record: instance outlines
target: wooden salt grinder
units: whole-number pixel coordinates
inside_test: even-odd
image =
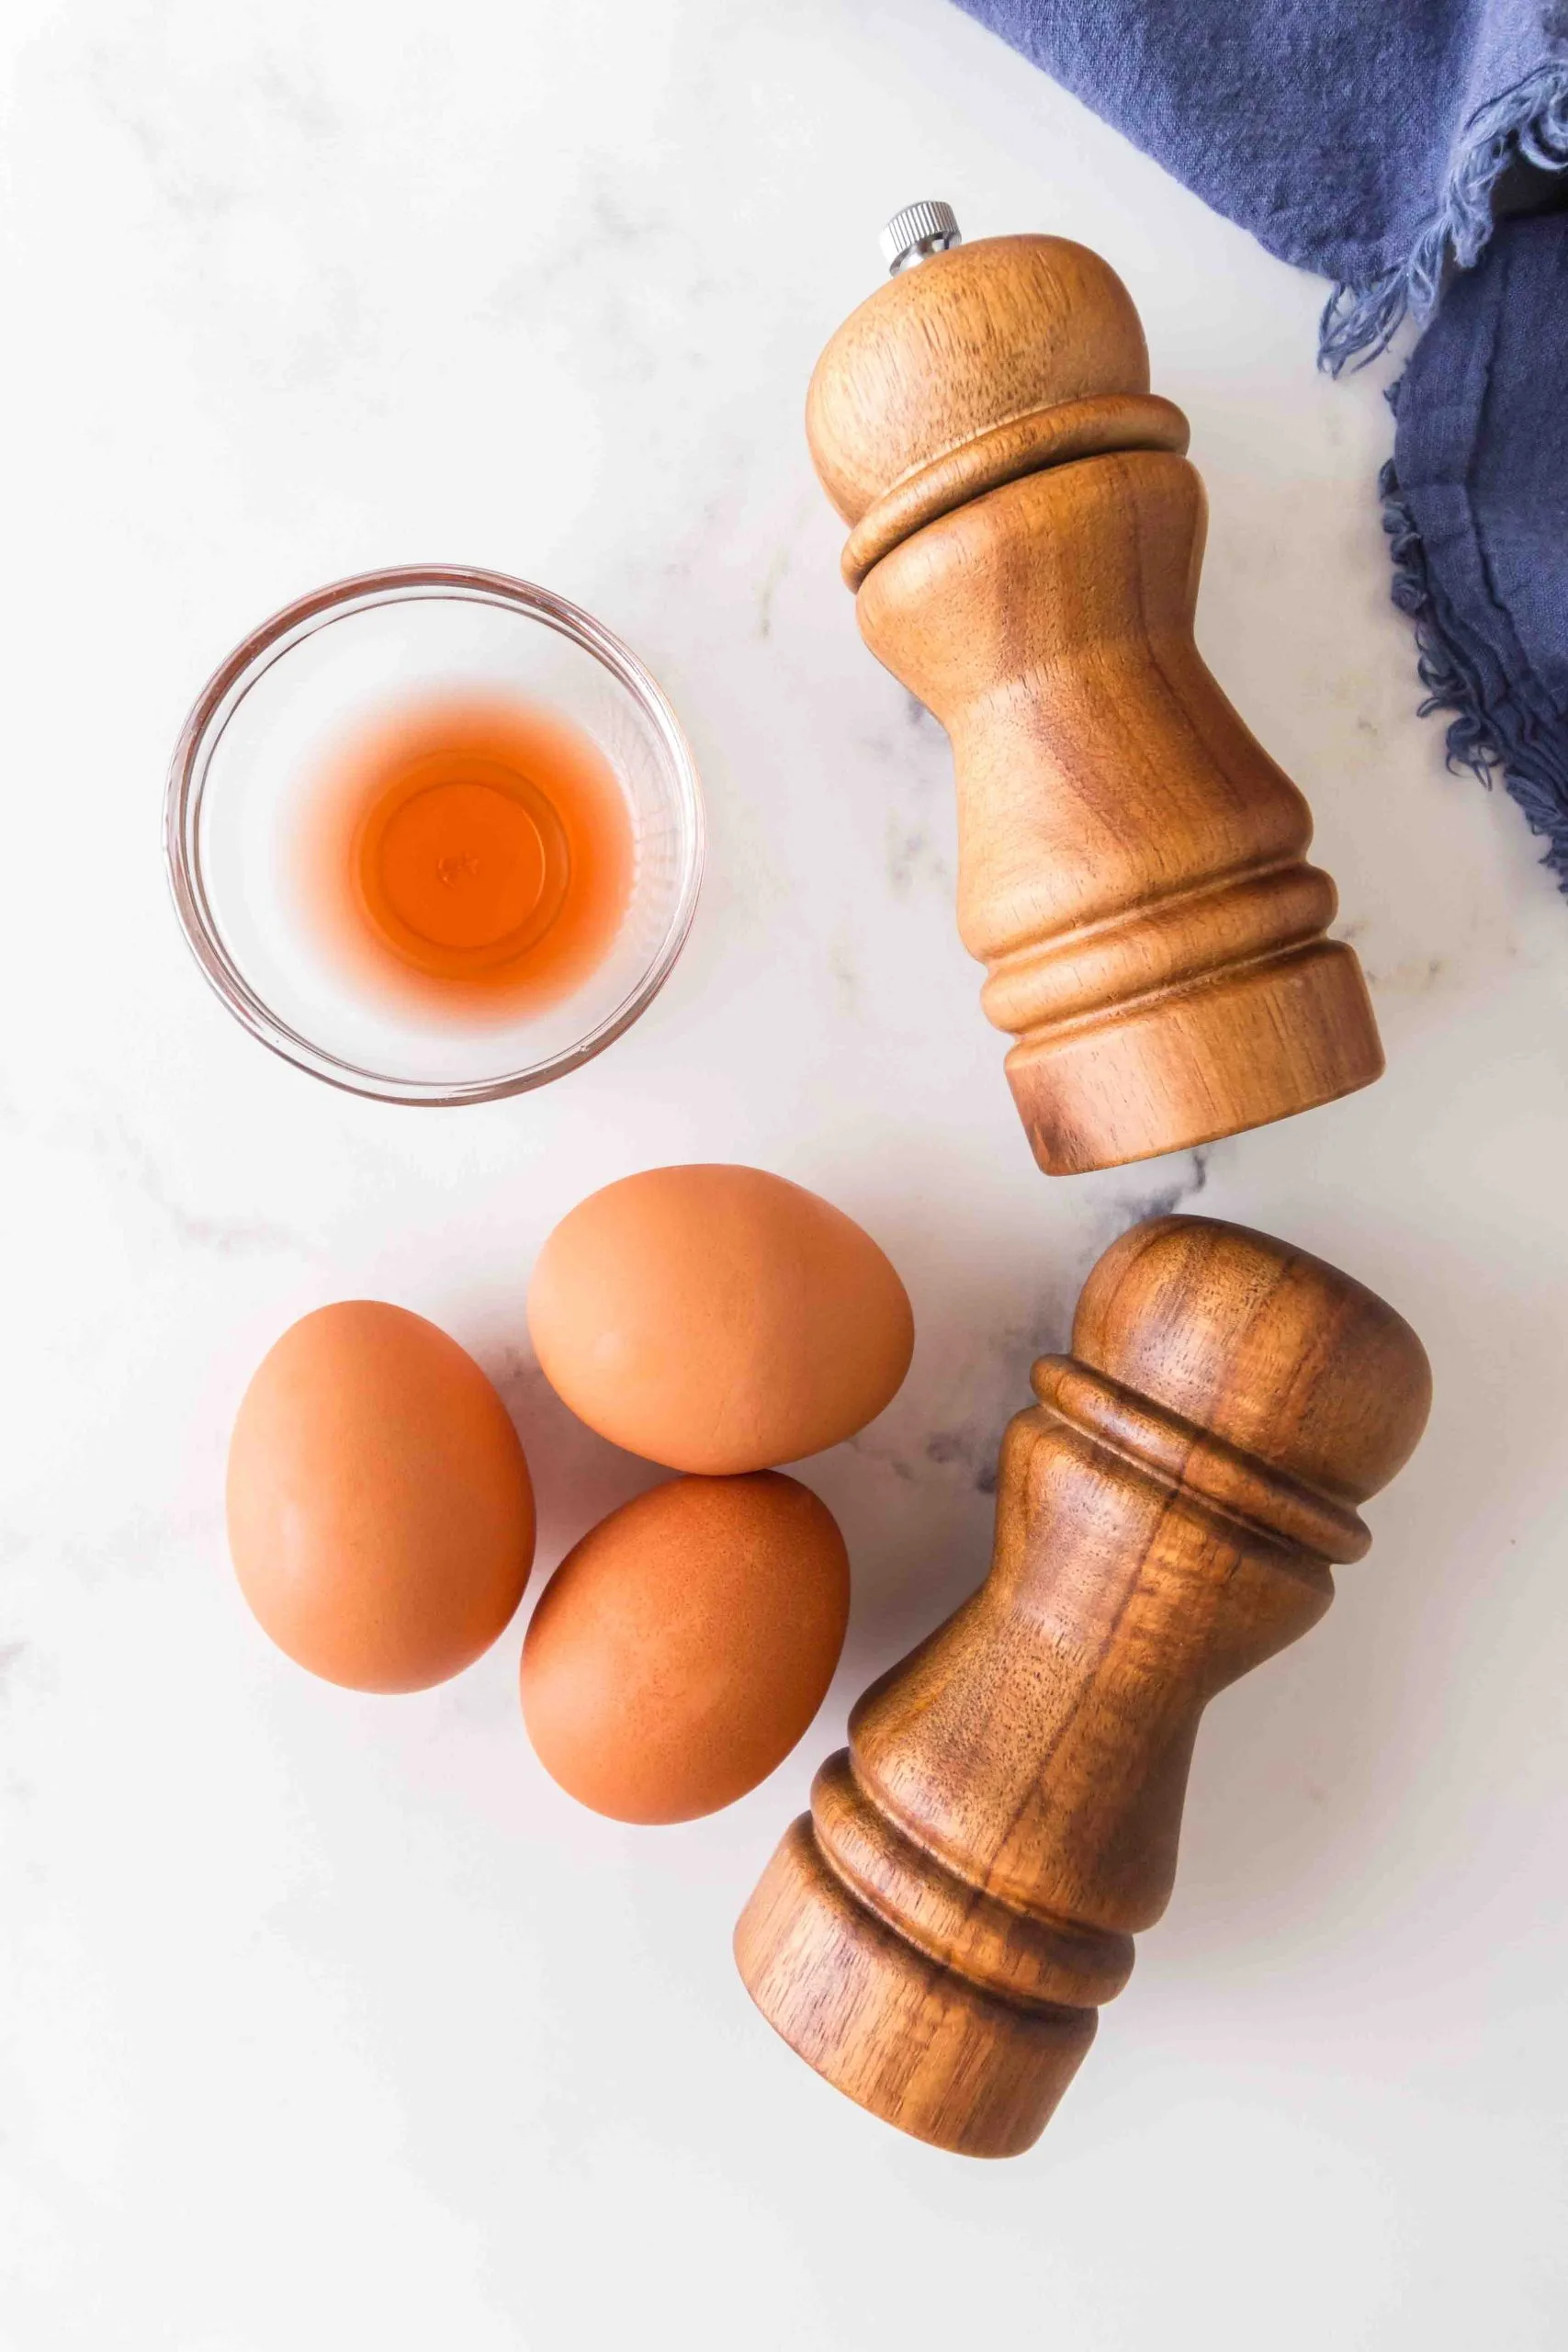
[[[1100,2005],[1122,1986],[1133,1962],[1132,1934],[1160,1917],[1171,1889],[1189,1763],[1201,1710],[1214,1693],[1307,1631],[1330,1605],[1330,1563],[1359,1560],[1371,1540],[1354,1508],[1396,1473],[1421,1434],[1430,1397],[1427,1362],[1414,1331],[1372,1293],[1323,1262],[1252,1231],[1206,1219],[1169,1216],[1124,1233],[1091,1271],[1075,1316],[1071,1355],[1043,1357],[1032,1369],[1037,1405],[1013,1419],[1001,1444],[994,1557],[988,1579],[943,1625],[863,1694],[851,1716],[851,1744],[817,1774],[809,1812],[789,1829],[739,1922],[735,1951],[746,1986],[771,2023],[817,2071],[874,2112],[919,2138],[969,2155],[1010,2155],[1034,2142],[1089,2047]]]
[[[821,354],[807,396],[807,431],[817,472],[851,532],[842,562],[869,648],[939,718],[953,741],[960,807],[959,933],[987,972],[981,1001],[991,1022],[1013,1036],[1007,1074],[1038,1161],[1050,1173],[1081,1171],[1184,1148],[1299,1112],[1368,1084],[1383,1068],[1373,1015],[1354,952],[1324,936],[1337,903],[1331,878],[1303,861],[1312,826],[1306,801],[1250,734],[1201,660],[1191,636],[1206,509],[1181,411],[1150,393],[1146,345],[1128,292],[1107,265],[1077,243],[1031,233],[960,245],[950,209],[925,203],[895,217],[883,239],[896,275],[852,315]]]

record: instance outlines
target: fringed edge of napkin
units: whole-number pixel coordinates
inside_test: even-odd
[[[1568,169],[1568,62],[1542,66],[1475,112],[1464,128],[1461,158],[1450,179],[1442,204],[1419,233],[1406,260],[1363,289],[1339,283],[1329,297],[1319,324],[1319,366],[1337,377],[1348,364],[1364,365],[1385,350],[1408,311],[1424,318],[1437,300],[1447,266],[1472,267],[1493,233],[1493,199],[1502,174],[1517,159],[1551,174]]]
[[[1333,376],[1382,354],[1408,313],[1424,322],[1437,303],[1447,269],[1474,266],[1495,230],[1494,200],[1499,180],[1517,159],[1550,174],[1568,170],[1568,62],[1541,67],[1472,115],[1465,128],[1461,154],[1438,210],[1419,234],[1405,263],[1364,288],[1337,285],[1320,318],[1319,366]],[[1498,772],[1532,832],[1548,843],[1543,861],[1568,896],[1568,780],[1550,748],[1521,740],[1508,715],[1490,707],[1483,682],[1444,625],[1433,591],[1426,549],[1391,457],[1379,472],[1379,492],[1393,564],[1393,602],[1414,623],[1419,679],[1427,691],[1417,715],[1449,712],[1445,753],[1450,770],[1467,769],[1490,788]],[[1398,383],[1388,396],[1396,404]]]
[[[1444,710],[1453,714],[1446,732],[1446,762],[1451,772],[1466,767],[1490,790],[1497,772],[1533,834],[1548,842],[1542,862],[1555,876],[1560,890],[1568,896],[1568,777],[1560,773],[1562,763],[1545,745],[1531,746],[1511,738],[1487,706],[1483,684],[1441,624],[1431,585],[1425,548],[1391,458],[1380,470],[1378,488],[1394,569],[1391,600],[1412,620],[1417,650],[1417,673],[1427,693],[1416,710],[1421,718]]]

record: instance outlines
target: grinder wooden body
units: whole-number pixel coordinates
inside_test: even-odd
[[[1149,392],[1147,354],[1136,312],[1116,275],[1088,250],[1062,239],[1016,235],[941,252],[883,287],[840,329],[817,365],[807,402],[807,430],[817,470],[852,532],[843,560],[867,644],[942,722],[953,741],[959,797],[961,937],[986,967],[985,1011],[1013,1040],[1007,1074],[1038,1160],[1050,1172],[1076,1172],[1187,1147],[1323,1103],[1371,1081],[1383,1068],[1375,1023],[1354,952],[1325,936],[1337,903],[1332,880],[1304,860],[1312,822],[1304,798],[1248,731],[1199,657],[1191,634],[1206,514],[1180,410]]]
[[[1133,1935],[1159,1917],[1171,1890],[1189,1764],[1201,1710],[1214,1693],[1310,1628],[1332,1600],[1331,1563],[1359,1559],[1370,1541],[1354,1506],[1392,1476],[1420,1437],[1430,1380],[1419,1340],[1395,1312],[1348,1276],[1276,1240],[1211,1220],[1171,1216],[1132,1229],[1103,1256],[1084,1286],[1069,1354],[1034,1366],[1035,1406],[1011,1421],[1001,1447],[994,1562],[986,1583],[952,1618],[864,1694],[851,1716],[851,1745],[817,1775],[810,1812],[788,1831],[740,1920],[735,1944],[742,1978],[766,2017],[804,2058],[851,2097],[914,2135],[971,2155],[1012,2154],[1035,2140],[1093,2038],[1099,2006],[1121,1989],[1133,1963]]]

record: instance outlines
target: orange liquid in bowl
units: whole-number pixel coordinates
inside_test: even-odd
[[[313,924],[339,965],[360,985],[427,1013],[445,1012],[462,1021],[515,1019],[570,993],[609,953],[629,901],[636,861],[629,808],[613,767],[588,734],[558,713],[491,692],[435,695],[386,715],[342,747],[315,791],[305,832],[304,892]]]

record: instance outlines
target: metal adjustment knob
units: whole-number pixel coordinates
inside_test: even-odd
[[[951,206],[942,200],[922,200],[897,211],[882,231],[879,243],[890,274],[894,276],[938,253],[946,251],[962,242],[956,217]]]

